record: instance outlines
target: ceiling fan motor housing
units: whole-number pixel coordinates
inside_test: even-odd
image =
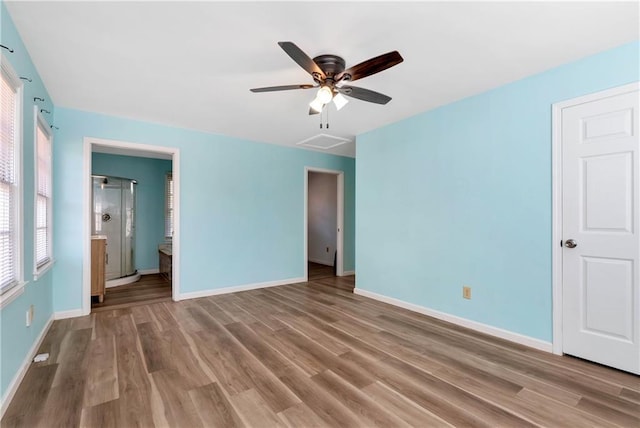
[[[334,81],[334,76],[338,75],[345,70],[345,63],[344,59],[338,56],[334,55],[327,54],[315,57],[313,60],[320,68],[324,73],[328,80]]]

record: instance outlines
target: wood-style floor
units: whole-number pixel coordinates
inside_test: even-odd
[[[172,291],[171,284],[159,274],[141,275],[140,280],[134,283],[107,288],[102,304],[96,300],[92,302],[92,311],[95,312],[106,310],[121,309],[136,305],[171,301]]]
[[[76,427],[131,427],[135,426],[220,427],[332,426],[337,427],[455,426],[504,427],[548,426],[583,427],[640,427],[640,377],[568,357],[560,357],[521,346],[355,295],[340,288],[353,287],[353,278],[322,278],[311,282],[184,301],[157,303],[103,311],[86,317],[55,321],[39,351],[50,353],[49,361],[32,365],[2,420],[2,427]]]
[[[308,262],[308,281],[314,281],[320,279],[335,277],[334,270],[333,266],[329,266],[312,262]]]

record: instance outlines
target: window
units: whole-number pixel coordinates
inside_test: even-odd
[[[174,211],[173,184],[172,173],[168,173],[166,176],[165,191],[165,239],[171,240],[173,236],[173,221],[174,217],[173,215]]]
[[[52,261],[52,138],[49,126],[44,118],[37,111],[37,106],[35,109],[35,137],[36,147],[35,160],[36,164],[35,171],[36,194],[35,207],[35,274],[36,276],[44,271]]]
[[[6,292],[20,284],[22,277],[21,258],[22,244],[21,221],[21,189],[19,181],[21,177],[20,169],[21,163],[21,136],[22,85],[20,80],[12,69],[5,57],[1,55],[0,60],[1,75],[0,102],[0,229],[0,295],[5,294],[0,301],[6,298]]]

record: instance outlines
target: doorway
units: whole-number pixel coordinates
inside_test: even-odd
[[[94,310],[102,310],[173,299],[178,301],[179,291],[179,149],[117,141],[85,138],[84,145],[84,185],[83,205],[86,215],[84,229],[85,242],[83,262],[83,313],[87,314]],[[169,270],[160,271],[160,267],[166,267],[166,253],[170,256]],[[97,284],[103,281],[102,288]],[[169,229],[167,219],[171,220]]]
[[[304,225],[304,265],[305,277],[309,281],[328,277],[343,276],[343,253],[344,185],[344,172],[338,171],[306,167],[305,172]]]
[[[640,208],[637,194],[640,187],[639,134],[640,113],[639,96],[640,85],[636,83],[555,104],[554,108],[554,225],[553,240],[554,326],[553,349],[556,354],[568,354],[640,375],[640,273],[638,267],[640,260]]]

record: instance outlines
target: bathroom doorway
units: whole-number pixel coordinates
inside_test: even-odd
[[[179,287],[177,272],[179,268],[179,194],[178,149],[123,142],[85,138],[85,170],[87,181],[84,198],[87,216],[83,282],[83,313],[177,299]]]
[[[304,256],[305,266],[305,277],[310,281],[326,278],[331,278],[343,275],[343,237],[344,175],[342,171],[305,167],[305,222],[305,252]]]

